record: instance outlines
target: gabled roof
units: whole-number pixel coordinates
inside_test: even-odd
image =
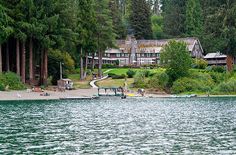
[[[193,37],[188,37],[190,38],[183,38],[169,39],[153,40],[136,40],[137,46],[140,48],[157,47],[159,47],[159,50],[161,50],[161,48],[167,44],[168,44],[168,42],[172,40],[181,41],[185,42],[187,44],[189,51],[193,51],[195,44],[198,43],[203,53],[203,50],[200,43],[198,39]],[[131,42],[131,40],[117,40],[116,45],[117,43],[117,47],[119,47],[121,49],[126,49]],[[112,53],[116,53],[119,51],[108,51]]]

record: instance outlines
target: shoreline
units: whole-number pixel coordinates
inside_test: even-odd
[[[47,91],[47,90],[43,92],[27,92],[26,90],[18,91],[4,91],[0,92],[0,101],[27,101],[46,100],[44,101],[51,100],[60,100],[60,98],[75,97],[91,97],[97,94],[97,89],[90,88],[92,89],[85,89],[71,90],[67,90],[64,92]],[[43,93],[47,93],[51,95],[49,96],[42,96]]]
[[[43,92],[27,92],[26,90],[20,91],[14,91],[0,92],[0,101],[51,101],[56,100],[54,101],[61,100],[61,98],[85,98],[89,98],[97,95],[97,89],[93,88],[89,88],[91,89],[83,89],[71,90],[67,90],[64,92],[47,91]],[[194,97],[193,97],[186,95],[181,95],[161,94],[150,94],[152,93],[144,95],[144,98],[224,98],[229,97],[227,98],[232,98],[236,97],[236,95],[198,95]],[[49,96],[42,96],[39,94],[43,94],[44,93],[48,93],[51,95]],[[138,97],[143,98],[140,96],[134,96],[132,97],[126,97],[129,98],[134,98]]]

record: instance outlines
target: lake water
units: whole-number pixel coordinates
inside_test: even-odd
[[[236,154],[236,98],[226,98],[180,99],[130,99],[122,100],[119,98],[106,98],[92,101],[37,101],[0,102],[0,154]]]

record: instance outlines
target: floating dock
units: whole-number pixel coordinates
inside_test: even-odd
[[[90,100],[99,99],[99,97],[97,96],[93,96],[95,97],[65,97],[59,99],[61,100]]]

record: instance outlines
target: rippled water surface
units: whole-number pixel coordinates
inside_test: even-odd
[[[25,102],[21,101],[17,102],[0,102],[0,154],[236,154],[236,98],[191,99],[132,99],[122,100],[118,98],[108,98],[91,101],[43,101]]]

